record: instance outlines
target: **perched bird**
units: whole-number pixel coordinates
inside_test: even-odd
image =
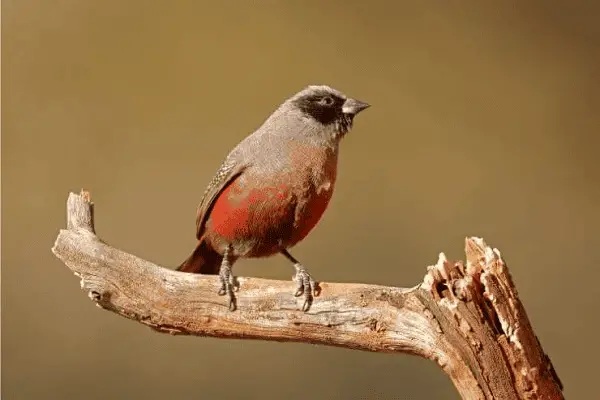
[[[308,311],[318,286],[304,266],[289,253],[289,249],[305,238],[318,222],[328,205],[335,185],[340,141],[352,127],[354,117],[370,105],[347,96],[328,86],[313,85],[305,88],[282,103],[257,130],[240,142],[227,156],[206,190],[197,210],[196,226],[198,243],[192,254],[176,270],[204,274],[219,274],[221,286],[218,295],[229,295],[229,310],[236,310],[234,293],[238,288],[232,273],[232,266],[238,258],[256,258],[282,254],[295,266],[296,297],[304,295],[303,311]]]

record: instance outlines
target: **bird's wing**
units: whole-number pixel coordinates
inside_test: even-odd
[[[209,184],[197,209],[197,214],[196,223],[197,233],[196,235],[199,240],[204,233],[205,225],[213,205],[218,196],[228,185],[230,183],[242,173],[247,166],[247,164],[234,161],[228,158],[223,163]]]

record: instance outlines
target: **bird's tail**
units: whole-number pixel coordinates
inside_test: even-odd
[[[223,257],[214,250],[204,239],[200,239],[194,251],[176,270],[183,272],[205,274],[218,274]]]

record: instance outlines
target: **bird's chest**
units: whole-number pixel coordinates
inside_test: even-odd
[[[290,188],[299,202],[311,202],[311,200],[325,199],[330,198],[335,184],[337,172],[337,161],[338,157],[336,149],[325,148],[305,145],[297,148],[286,157],[288,162],[287,173]]]
[[[318,148],[311,148],[307,146],[288,153],[278,154],[267,163],[255,163],[222,192],[212,210],[208,227],[230,243],[252,244],[246,254],[269,254],[294,245],[307,236],[319,221],[330,201],[335,184],[337,168],[337,153]]]
[[[306,237],[311,230],[316,226],[328,206],[334,190],[337,173],[337,152],[321,150],[320,152],[315,152],[309,153],[301,152],[297,155],[298,159],[294,164],[303,166],[297,170],[300,176],[302,184],[297,187],[294,194],[295,205],[293,221],[293,228],[289,243],[290,247]]]

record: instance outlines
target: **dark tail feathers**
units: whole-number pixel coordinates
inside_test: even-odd
[[[223,257],[208,245],[205,240],[201,239],[193,252],[176,270],[183,272],[205,274],[218,274]]]

